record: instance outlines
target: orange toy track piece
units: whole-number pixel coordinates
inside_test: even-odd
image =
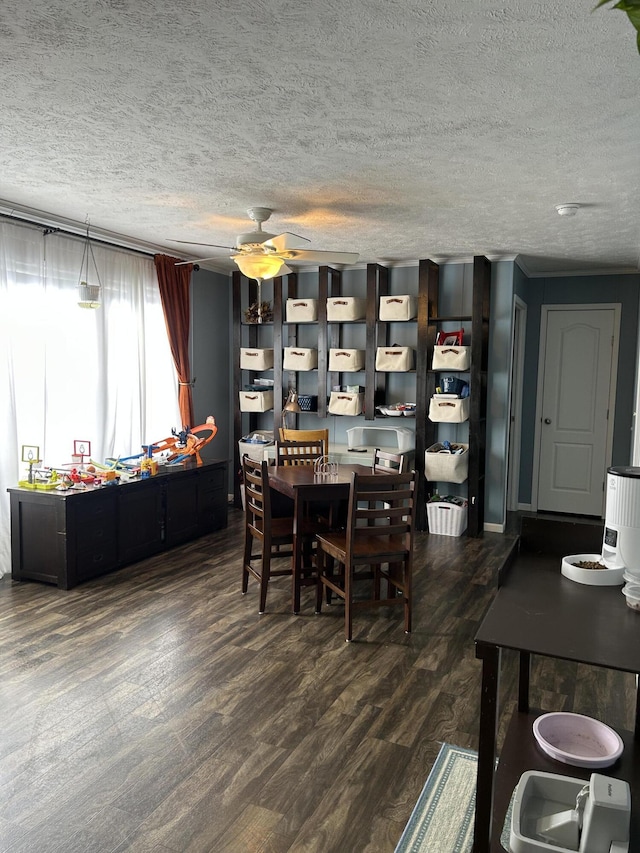
[[[200,452],[204,446],[210,442],[215,436],[218,429],[213,416],[208,416],[207,421],[203,424],[189,429],[185,447],[177,447],[178,441],[178,436],[172,436],[153,443],[154,453],[158,453],[172,448],[172,451],[166,459],[173,461],[181,457],[195,455],[198,466],[203,464]],[[203,434],[201,438],[199,434]]]

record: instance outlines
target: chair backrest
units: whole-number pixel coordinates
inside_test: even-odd
[[[405,459],[405,454],[394,453],[376,448],[374,453],[373,468],[374,473],[403,473],[404,469]]]
[[[252,459],[247,455],[243,455],[242,464],[245,499],[245,518],[247,526],[260,535],[271,526],[271,510],[270,491],[268,477],[268,464],[266,460],[260,461]]]
[[[325,456],[329,451],[329,429],[304,430],[292,429],[280,427],[279,432],[280,441],[323,441],[325,449],[324,452]]]
[[[325,455],[325,446],[323,441],[276,441],[276,465],[313,465],[318,458]]]
[[[352,542],[356,537],[359,542],[370,537],[390,536],[402,538],[402,549],[410,551],[412,547],[416,508],[416,471],[399,474],[385,473],[381,474],[363,475],[352,473],[349,502],[347,526],[347,539]]]

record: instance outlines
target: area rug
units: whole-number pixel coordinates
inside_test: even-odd
[[[432,769],[396,848],[394,853],[467,853],[472,850],[475,812],[475,800],[477,765],[477,752],[470,750],[443,743]],[[504,851],[510,851],[510,830],[515,790],[506,812],[500,841]]]
[[[446,744],[441,745],[440,751],[394,853],[468,853],[472,848],[474,824],[477,763],[477,752]]]

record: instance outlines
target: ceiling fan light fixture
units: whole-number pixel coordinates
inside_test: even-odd
[[[240,254],[232,256],[233,259],[242,273],[249,278],[260,280],[267,280],[276,277],[284,263],[282,258],[271,255],[261,254]]]
[[[561,216],[572,216],[576,215],[577,211],[580,209],[581,205],[576,203],[563,203],[555,206],[557,213]]]

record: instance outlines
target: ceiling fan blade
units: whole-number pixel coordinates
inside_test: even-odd
[[[302,249],[311,242],[308,239],[290,232],[285,232],[265,241],[262,245],[270,249],[274,249],[279,252],[284,250],[293,249]]]
[[[185,244],[196,246],[204,246],[232,250],[238,248],[234,246],[228,246],[217,244],[204,243],[187,241],[183,240],[176,240],[170,239],[170,242]]]
[[[353,264],[358,260],[359,254],[350,252],[314,251],[316,250],[291,250],[279,253],[281,257],[288,261],[312,262],[325,263]]]
[[[180,266],[190,264],[199,264],[204,262],[218,260],[218,261],[222,259],[222,256],[218,255],[213,257],[203,258],[196,258],[175,263],[174,266]]]

